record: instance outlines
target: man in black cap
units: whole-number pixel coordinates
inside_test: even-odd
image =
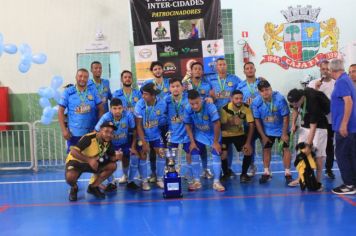
[[[257,85],[260,96],[256,97],[252,102],[251,107],[255,121],[256,127],[261,139],[263,146],[263,153],[264,173],[261,177],[259,182],[262,184],[267,182],[273,177],[270,169],[271,153],[271,149],[276,140],[278,140],[279,149],[283,154],[283,162],[285,169],[285,177],[286,185],[293,181],[290,170],[291,160],[291,155],[289,147],[289,117],[290,111],[286,100],[283,95],[276,91],[272,91],[270,83],[266,80],[261,80]]]
[[[293,108],[292,119],[292,124],[291,131],[295,132],[297,128],[296,122],[299,114],[301,115],[301,126],[299,129],[299,134],[298,143],[303,142],[311,145],[316,148],[317,179],[320,184],[319,192],[323,190],[322,184],[320,183],[321,179],[323,164],[323,160],[326,156],[327,134],[328,122],[326,116],[330,111],[330,102],[324,93],[310,88],[303,89],[305,90],[292,89],[288,94],[287,98],[290,104]],[[293,181],[290,186],[299,184],[297,181]]]
[[[83,136],[76,145],[71,147],[71,150],[67,157],[65,175],[66,181],[71,187],[69,198],[70,201],[77,201],[77,194],[78,190],[77,181],[82,173],[85,172],[95,173],[97,177],[93,183],[89,184],[87,192],[94,195],[96,197],[101,199],[105,198],[105,194],[100,191],[99,185],[110,176],[111,176],[116,169],[116,162],[120,159],[120,155],[115,155],[115,151],[111,143],[113,135],[113,131],[117,129],[112,122],[104,122],[100,127],[99,132],[95,132],[89,133]]]

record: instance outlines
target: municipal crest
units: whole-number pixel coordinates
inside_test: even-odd
[[[265,23],[265,27],[264,38],[267,54],[263,56],[261,63],[274,63],[279,65],[286,70],[290,67],[298,69],[304,69],[312,67],[316,65],[323,60],[329,60],[338,56],[338,49],[339,29],[336,21],[333,17],[325,21],[317,22],[318,16],[321,10],[320,8],[313,8],[309,5],[305,7],[297,6],[296,8],[290,7],[286,10],[281,11],[282,14],[287,21],[287,23],[276,25],[270,22]],[[286,55],[282,56],[274,55],[283,53],[281,48],[283,48]]]

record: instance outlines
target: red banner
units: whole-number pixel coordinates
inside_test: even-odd
[[[317,54],[314,58],[308,61],[297,61],[285,56],[281,57],[273,55],[265,55],[264,54],[263,59],[260,63],[260,64],[267,63],[273,63],[277,64],[283,68],[285,69],[289,69],[289,67],[295,68],[298,69],[305,69],[313,67],[323,60],[328,60],[339,57],[338,56],[338,52],[330,52],[326,53],[321,53]]]

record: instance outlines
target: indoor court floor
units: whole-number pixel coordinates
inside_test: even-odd
[[[228,191],[219,193],[212,190],[212,180],[203,180],[203,188],[195,192],[188,192],[186,183],[182,184],[184,197],[180,199],[163,199],[161,190],[153,186],[152,190],[147,192],[126,190],[125,185],[120,185],[117,192],[108,194],[105,200],[98,200],[86,193],[87,182],[90,175],[85,174],[80,178],[79,186],[78,201],[74,203],[68,202],[68,194],[69,188],[63,179],[64,175],[63,169],[45,169],[36,173],[28,171],[0,172],[0,235],[5,236],[26,235],[42,236],[53,235],[125,235],[129,236],[140,235],[192,235],[196,236],[223,235],[354,235],[356,231],[356,195],[340,196],[331,193],[331,189],[341,183],[339,171],[335,171],[336,179],[332,181],[324,177],[323,182],[325,189],[321,192],[303,192],[298,188],[290,188],[285,185],[283,173],[274,173],[271,181],[263,185],[259,184],[258,179],[260,174],[256,175],[250,184],[240,184],[238,178],[231,179],[225,185]]]

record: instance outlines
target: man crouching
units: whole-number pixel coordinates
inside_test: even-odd
[[[81,138],[76,145],[71,147],[71,150],[67,157],[65,175],[66,181],[71,187],[69,198],[70,201],[77,201],[77,194],[78,190],[77,181],[83,172],[88,172],[97,174],[97,178],[93,183],[88,185],[87,192],[98,198],[103,199],[105,198],[105,194],[101,192],[98,186],[110,176],[111,176],[116,169],[116,162],[120,159],[120,155],[115,155],[115,151],[111,144],[111,142],[113,135],[113,131],[117,129],[112,122],[104,122],[100,127],[99,132],[88,133]]]

